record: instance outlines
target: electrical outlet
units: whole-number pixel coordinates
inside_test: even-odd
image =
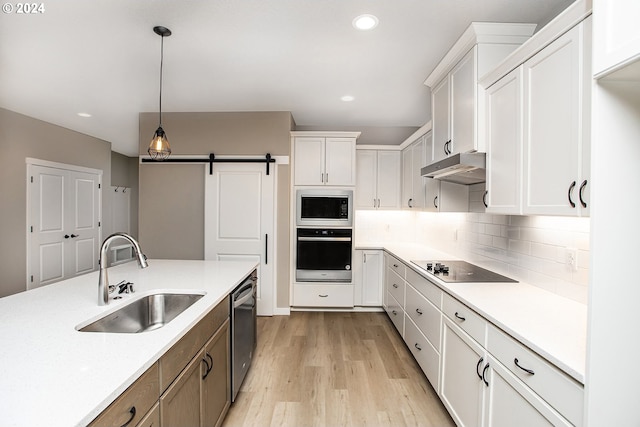
[[[574,272],[578,270],[577,259],[577,249],[575,248],[566,248],[566,263],[570,270]]]

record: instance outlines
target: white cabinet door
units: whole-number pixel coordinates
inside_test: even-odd
[[[376,209],[378,202],[377,188],[378,174],[378,154],[376,150],[356,150],[356,181],[355,204],[356,209]],[[398,178],[399,180],[399,171]]]
[[[356,209],[397,209],[400,205],[401,151],[373,150],[356,150]]]
[[[594,18],[594,75],[598,77],[640,59],[640,27],[637,22],[640,15],[640,2],[636,0],[593,0]]]
[[[375,306],[379,307],[382,303],[383,289],[383,267],[384,265],[382,251],[378,250],[367,250],[362,253],[363,258],[362,271],[362,306]]]
[[[446,151],[448,143],[450,140],[450,125],[449,80],[448,76],[432,90],[432,116],[433,146],[432,161],[440,160],[447,157]]]
[[[413,199],[413,187],[412,170],[413,166],[412,161],[412,152],[410,146],[405,148],[402,152],[402,195],[401,206],[404,210],[412,207]]]
[[[355,171],[355,139],[351,138],[326,138],[325,161],[325,184],[336,186],[352,186],[356,184]]]
[[[580,91],[583,85],[581,26],[576,26],[533,57],[524,64],[524,86],[525,94],[524,117],[524,189],[523,214],[560,215],[575,215],[578,201],[579,180],[582,130],[581,104],[582,100]]]
[[[522,97],[523,93],[522,66],[514,70],[486,90],[487,132],[486,142],[487,146],[486,165],[487,178],[486,183],[487,193],[485,199],[487,213],[511,214],[516,215],[522,214],[522,188],[521,184],[522,170],[522,146],[523,142],[522,113]]]
[[[424,178],[420,175],[421,168],[425,166],[424,153],[424,143],[425,137],[421,138],[411,146],[412,156],[412,191],[413,201],[412,206],[413,208],[422,209],[425,205],[425,197]]]
[[[482,426],[482,413],[484,402],[484,389],[485,385],[482,378],[482,374],[487,364],[487,358],[484,348],[443,315],[443,334],[441,380],[440,393],[441,399],[458,426],[463,427],[475,427]]]
[[[451,104],[451,118],[450,122],[451,132],[450,138],[451,142],[447,148],[447,152],[451,154],[471,151],[476,149],[476,91],[477,87],[476,76],[477,75],[476,54],[477,48],[473,47],[460,61],[451,72],[450,76]]]
[[[518,379],[495,359],[489,356],[490,367],[485,373],[485,377],[488,382],[484,420],[484,426],[501,427],[524,426],[530,427],[563,426],[568,427],[572,425],[555,411],[542,399],[530,389],[522,384]]]
[[[400,205],[400,199],[401,155],[400,151],[378,151],[377,164],[377,190],[378,208],[383,209],[397,209]]]
[[[294,158],[294,185],[324,185],[325,163],[325,139],[314,137],[299,137],[295,139]]]
[[[424,182],[425,194],[424,210],[428,212],[438,212],[438,200],[440,192],[440,180],[429,178],[424,178],[423,181]],[[424,142],[424,151],[426,164],[429,164],[433,158],[433,145],[434,143],[433,132],[430,132],[425,135]]]

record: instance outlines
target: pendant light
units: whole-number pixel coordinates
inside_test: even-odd
[[[149,145],[148,152],[152,159],[161,161],[167,159],[171,153],[170,145],[162,126],[162,93],[163,49],[163,45],[164,37],[168,37],[172,34],[170,30],[162,26],[156,26],[152,30],[161,37],[161,50],[160,73],[160,84],[159,107],[159,125]]]

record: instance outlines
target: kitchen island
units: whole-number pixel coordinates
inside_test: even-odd
[[[107,407],[235,288],[258,264],[251,262],[215,261],[149,260],[149,268],[141,269],[133,262],[109,268],[109,284],[116,284],[124,280],[134,283],[135,294],[123,294],[121,300],[111,300],[107,306],[98,306],[98,273],[94,272],[47,286],[0,299],[0,413],[2,426],[83,426],[89,423]],[[76,327],[83,326],[116,310],[133,299],[158,291],[180,293],[197,293],[205,295],[161,329],[140,333],[109,333],[79,332]]]

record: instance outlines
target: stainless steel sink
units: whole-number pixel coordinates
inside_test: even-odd
[[[132,333],[137,333],[151,331],[162,327],[204,296],[203,294],[188,294],[156,293],[138,299],[122,307],[116,311],[85,326],[77,329],[82,332]]]

